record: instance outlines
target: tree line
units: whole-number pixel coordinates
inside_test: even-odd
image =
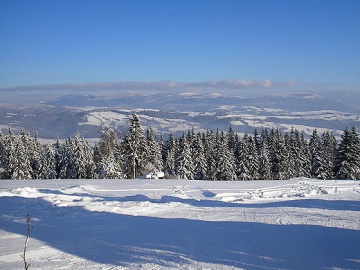
[[[144,131],[138,116],[134,114],[130,117],[128,129],[123,133],[112,128],[104,127],[100,128],[100,141],[92,147],[78,132],[74,138],[70,137],[64,141],[57,140],[53,143],[41,144],[36,131],[33,137],[23,129],[16,136],[10,128],[7,134],[0,133],[0,179],[91,179],[95,178],[106,179],[137,178],[147,173],[164,172],[166,178],[177,178],[193,180],[283,180],[295,177],[309,177],[321,179],[360,179],[360,143],[359,134],[355,127],[344,130],[339,143],[331,132],[327,131],[321,134],[314,130],[309,141],[304,138],[304,134],[293,128],[288,132],[284,133],[276,129],[263,129],[259,132],[255,129],[253,134],[246,133],[241,137],[230,127],[228,131],[211,130],[196,133],[191,129],[176,139],[171,132],[166,142],[162,135],[159,139],[149,127]]]

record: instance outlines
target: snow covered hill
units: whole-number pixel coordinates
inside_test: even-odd
[[[208,181],[158,180],[56,180],[0,181],[0,269],[23,269],[22,254],[27,230],[25,214],[31,215],[32,234],[28,245],[27,260],[31,264],[30,269],[360,269],[360,181],[323,181],[303,178],[285,181],[214,182]]]
[[[332,131],[338,137],[346,127],[360,127],[359,105],[359,91],[342,92],[340,97],[338,92],[290,92],[280,92],[276,90],[262,93],[256,91],[250,94],[242,91],[235,93],[228,92],[221,94],[215,92],[209,93],[197,93],[178,91],[151,93],[145,91],[131,92],[120,92],[112,94],[92,95],[81,93],[43,100],[45,95],[41,95],[42,101],[24,104],[0,103],[0,128],[5,134],[9,126],[16,132],[22,127],[33,134],[37,130],[41,138],[65,138],[75,135],[78,130],[84,138],[99,138],[99,126],[117,127],[121,130],[126,130],[127,120],[132,113],[137,112],[145,127],[150,127],[158,134],[167,134],[171,132],[180,135],[190,129],[201,132],[210,129],[228,130],[231,124],[236,133],[253,133],[254,128],[277,128],[284,133],[294,127],[309,136],[316,127],[320,133],[326,130]]]

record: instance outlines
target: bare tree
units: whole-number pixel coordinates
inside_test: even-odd
[[[31,218],[28,213],[26,216],[27,228],[27,235],[25,241],[23,254],[19,256],[23,257],[24,265],[25,270],[28,270],[30,266],[31,265],[27,262],[26,257],[27,246],[30,238],[30,233],[33,228],[30,223]]]

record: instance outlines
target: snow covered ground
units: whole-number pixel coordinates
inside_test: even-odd
[[[281,181],[221,182],[170,180],[106,180],[0,181],[0,269],[23,269],[22,254],[27,231],[26,214],[30,214],[33,228],[28,247],[27,257],[32,269],[248,269],[360,269],[360,181],[323,181],[303,178]]]

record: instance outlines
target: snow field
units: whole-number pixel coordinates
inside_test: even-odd
[[[327,181],[301,178],[284,181],[215,182],[211,181],[161,180],[56,180],[0,181],[0,269],[23,269],[20,255],[23,250],[26,231],[26,212],[32,217],[31,222],[34,227],[29,243],[27,257],[32,269],[316,269],[360,269],[360,181]]]

